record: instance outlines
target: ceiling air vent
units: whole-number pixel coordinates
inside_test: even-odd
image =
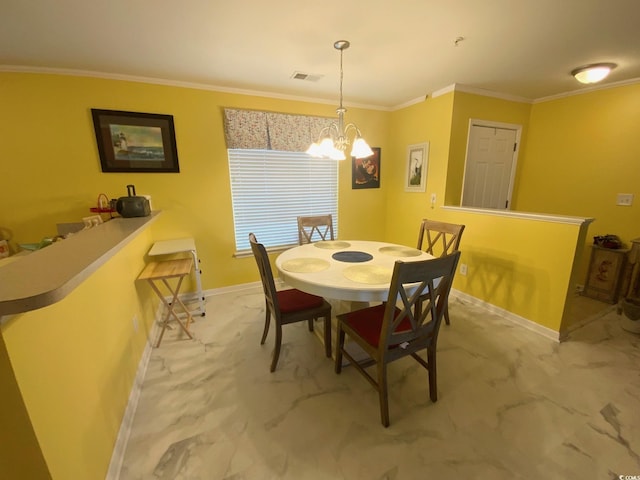
[[[309,74],[301,72],[294,72],[291,77],[292,79],[301,80],[305,81],[316,82],[321,79],[324,75],[314,74]]]

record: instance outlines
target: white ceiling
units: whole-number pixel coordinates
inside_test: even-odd
[[[616,83],[640,78],[640,0],[227,0],[1,0],[0,5],[0,64],[3,70],[42,68],[93,72],[140,77],[337,102],[339,86],[339,52],[332,47],[335,40],[348,39],[352,47],[344,52],[344,104],[393,108],[449,86],[459,84],[531,100],[587,89],[569,75],[573,68],[596,62],[613,62],[618,65],[605,83]],[[315,82],[291,79],[294,71],[322,76]],[[456,46],[456,37],[465,37]]]

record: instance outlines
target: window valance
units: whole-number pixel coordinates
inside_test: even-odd
[[[247,110],[224,108],[225,139],[228,149],[255,149],[300,152],[306,151],[310,144],[316,140],[321,130],[332,122],[333,118],[288,114],[251,110]]]

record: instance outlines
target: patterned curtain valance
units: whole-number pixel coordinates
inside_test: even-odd
[[[251,110],[245,110],[225,108],[224,113],[225,138],[228,149],[258,149],[302,152],[306,151],[310,144],[316,140],[321,130],[332,122],[332,118],[301,115],[285,114]]]

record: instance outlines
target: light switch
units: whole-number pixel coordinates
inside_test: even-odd
[[[631,206],[633,202],[633,199],[634,195],[632,194],[617,194],[617,202],[616,204],[620,206]]]

